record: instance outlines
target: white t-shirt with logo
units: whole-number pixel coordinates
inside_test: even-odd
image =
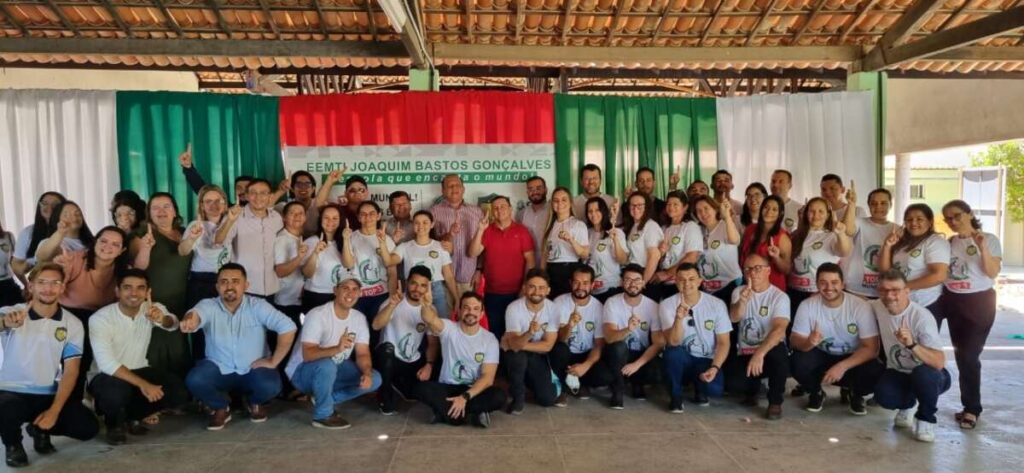
[[[55,316],[47,319],[35,315],[30,311],[22,326],[15,328],[6,327],[0,331],[0,345],[4,352],[4,362],[0,369],[0,390],[27,394],[52,395],[57,392],[59,382],[63,374],[64,360],[81,357],[83,353],[85,333],[81,321],[62,307]],[[16,310],[29,310],[25,303],[5,308],[0,315]],[[89,367],[81,367],[82,371]]]
[[[301,267],[310,253],[307,254],[298,267],[291,274],[279,279],[280,284],[279,289],[274,296],[274,303],[279,306],[297,306],[301,304],[301,292],[304,285],[304,278],[301,272]],[[283,230],[277,234],[274,243],[274,249],[275,265],[282,264],[292,260],[298,256],[298,248],[302,243],[300,238]]]
[[[596,339],[603,338],[603,304],[594,297],[590,297],[587,305],[577,306],[571,294],[563,294],[554,300],[555,310],[560,319],[559,326],[564,326],[569,323],[570,318],[574,310],[578,311],[581,317],[580,322],[575,326],[566,342],[571,353],[580,354],[589,352],[593,347]]]
[[[949,291],[956,293],[973,293],[985,291],[993,287],[994,281],[985,272],[981,252],[973,238],[955,236],[950,239],[951,258],[948,277],[944,284]],[[985,239],[985,244],[991,256],[1001,258],[1002,256],[1001,244],[998,237],[990,233],[983,232]]]
[[[893,267],[899,269],[909,281],[925,276],[928,272],[928,264],[939,263],[949,264],[951,260],[951,251],[949,242],[942,235],[935,233],[913,248],[902,248],[892,255]],[[911,300],[926,307],[937,301],[942,291],[942,285],[938,284],[928,288],[911,290]]]
[[[841,208],[835,211],[836,217],[838,221],[844,221],[847,210],[850,208],[849,202]],[[868,214],[864,208],[857,206],[855,212],[855,218],[867,218]]]
[[[391,319],[381,332],[380,343],[389,342],[395,347],[394,351],[397,358],[406,363],[413,363],[420,359],[421,354],[419,349],[423,340],[427,327],[422,320],[421,311],[421,305],[412,305],[408,299],[404,298],[393,311]]]
[[[605,302],[602,319],[604,324],[611,324],[617,331],[628,327],[631,316],[636,315],[640,321],[639,326],[631,332],[624,340],[628,349],[633,352],[646,350],[651,344],[651,331],[662,331],[658,314],[658,304],[648,297],[641,295],[641,302],[635,307],[629,305],[625,300],[625,293],[620,293],[610,298]]]
[[[938,333],[938,328],[933,314],[924,307],[912,301],[901,314],[893,316],[880,301],[872,301],[871,306],[880,329],[881,342],[886,358],[887,368],[907,373],[923,363],[908,349],[897,340],[895,334],[896,330],[902,327],[906,318],[906,324],[911,328],[914,342],[925,347],[938,350],[942,347],[941,339]]]
[[[681,321],[684,325],[683,330],[683,347],[690,355],[701,358],[713,358],[716,346],[716,335],[731,332],[732,328],[727,307],[723,301],[709,294],[701,292],[699,302],[690,308],[690,314]],[[662,301],[659,308],[660,324],[663,330],[671,329],[675,321],[675,316],[682,294],[677,294]]]
[[[482,365],[487,364],[499,364],[499,345],[495,335],[481,327],[475,335],[469,336],[461,330],[458,323],[445,319],[440,319],[444,326],[442,331],[437,334],[439,338],[443,363],[439,377],[439,381],[444,384],[457,385],[469,385],[475,382],[482,374]]]
[[[299,338],[294,344],[290,359],[285,371],[291,380],[299,366],[303,362],[302,347],[303,343],[314,344],[321,348],[336,346],[339,342],[341,336],[347,332],[349,338],[353,339],[356,344],[369,344],[369,333],[366,316],[355,309],[350,309],[347,317],[343,320],[336,316],[334,302],[315,307],[306,315]],[[331,357],[335,364],[340,364],[354,355],[355,345],[353,347]]]
[[[752,291],[751,297],[743,311],[743,318],[739,321],[738,348],[741,355],[753,354],[771,331],[772,322],[776,319],[790,320],[790,301],[787,294],[773,285],[769,285],[765,291],[761,292]],[[746,286],[739,286],[732,292],[732,304],[738,303],[742,292]]]
[[[359,231],[351,233],[351,240],[350,244],[356,261],[356,267],[351,271],[362,283],[361,297],[382,295],[388,291],[388,281],[387,268],[377,251],[379,244],[376,234],[366,235]],[[388,252],[394,252],[396,246],[390,236],[385,236],[385,241]]]
[[[587,264],[596,272],[592,289],[593,294],[601,294],[610,289],[621,287],[621,267],[615,255],[611,233],[615,232],[621,245],[626,245],[626,238],[622,230],[613,227],[606,238],[601,238],[602,232],[592,230],[589,232],[590,250]]]
[[[202,225],[203,232],[195,243],[192,250],[194,255],[191,261],[190,271],[202,273],[216,273],[222,265],[230,262],[232,253],[232,240],[226,239],[221,245],[214,242],[216,232],[219,225],[209,221],[192,221],[184,233],[186,237],[190,235],[193,227]]]
[[[432,240],[425,246],[418,245],[414,239],[406,242],[399,244],[395,252],[401,256],[404,270],[403,279],[408,279],[410,271],[413,267],[420,266],[428,268],[431,272],[431,282],[444,281],[443,267],[452,263],[451,256],[448,252],[444,250],[440,242]]]
[[[806,299],[799,307],[793,322],[792,332],[807,337],[816,327],[822,335],[822,341],[816,348],[832,355],[847,355],[853,352],[859,347],[861,339],[867,339],[878,335],[878,327],[868,302],[854,295],[844,295],[842,304],[835,308],[827,307],[819,294]]]
[[[788,231],[792,235],[796,230],[799,224],[799,214],[800,210],[804,205],[795,199],[790,198],[784,205],[784,214],[782,217],[782,227]]]
[[[835,233],[827,230],[809,230],[801,249],[794,249],[795,255],[792,268],[787,283],[787,287],[804,292],[817,292],[816,275],[818,267],[826,262],[837,263],[841,260],[839,255],[835,253],[834,246],[838,237]]]
[[[627,252],[629,256],[628,263],[638,264],[642,267],[647,267],[647,250],[650,248],[658,248],[664,237],[663,231],[654,219],[650,219],[644,224],[643,228],[638,231],[635,229],[631,229],[626,241]]]
[[[853,249],[849,257],[842,259],[841,265],[844,272],[846,290],[852,293],[873,298],[878,297],[877,289],[879,276],[879,258],[884,241],[897,225],[891,222],[883,224],[876,224],[868,218],[860,218],[857,223],[857,232],[853,238]]]
[[[567,231],[577,243],[582,245],[588,242],[588,233],[586,225],[581,221],[572,216],[561,222],[555,221],[547,237],[544,248],[548,263],[574,263],[580,260],[570,243],[564,240],[559,236],[562,231]]]
[[[532,335],[530,342],[540,342],[546,333],[557,332],[559,327],[559,319],[553,302],[547,299],[543,299],[542,306],[538,312],[533,312],[528,308],[526,297],[521,297],[510,304],[506,310],[505,319],[507,332],[516,332],[521,334],[529,331],[531,321],[536,316],[541,327],[540,331]]]
[[[704,282],[703,289],[709,292],[716,292],[742,276],[742,271],[739,264],[738,245],[729,243],[727,229],[727,225],[724,220],[720,220],[707,234],[704,240],[703,252],[698,262]]]
[[[668,246],[668,249],[661,262],[661,269],[667,269],[679,263],[687,253],[696,252],[701,253],[704,249],[704,241],[702,231],[700,225],[691,221],[685,221],[679,224],[670,225],[664,229],[664,239]],[[674,273],[671,279],[664,283],[669,284],[674,283]]]
[[[318,256],[316,270],[311,278],[306,279],[304,289],[311,292],[323,294],[331,294],[339,281],[349,278],[352,273],[343,266],[339,249],[335,240],[327,242],[327,246]],[[313,255],[316,247],[320,241],[320,236],[314,236],[306,239],[304,244],[307,248],[307,259]]]

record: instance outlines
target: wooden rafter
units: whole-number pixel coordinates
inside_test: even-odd
[[[819,0],[806,21],[797,33],[796,32],[790,43],[792,45],[796,45],[804,34],[807,32],[810,26],[825,6],[828,0]]]
[[[561,35],[561,44],[566,45],[569,32],[571,31],[573,22],[572,15],[578,4],[578,0],[564,0],[565,5]]]
[[[476,0],[462,0],[464,8],[464,22],[467,36],[469,44],[474,42],[474,34],[471,21],[473,12],[473,4]]]
[[[326,38],[324,39],[329,39],[329,33],[328,29],[325,15],[323,10],[320,4],[319,0],[312,0],[312,3],[316,11],[319,25],[320,33]]]
[[[746,40],[745,45],[750,45],[756,36],[762,29],[767,19],[771,14],[779,0],[771,0],[767,7],[762,12],[757,22],[750,32]]]
[[[726,0],[719,0],[718,4],[717,4],[711,17],[710,17],[703,30],[701,36],[698,46],[703,46],[705,45],[711,31],[712,26],[719,16]]]
[[[109,0],[99,0],[102,5],[118,26],[125,33],[128,38],[133,36],[131,28],[122,18],[117,12]]]
[[[970,5],[975,1],[973,0],[965,0],[963,4],[959,7],[951,14],[947,18],[935,31],[942,31],[946,29],[951,26],[954,21],[959,18],[968,7]]]
[[[515,30],[515,40],[516,44],[521,44],[522,38],[521,36],[523,24],[525,19],[526,0],[517,0],[516,5]]]
[[[892,48],[902,43],[918,30],[934,13],[937,10],[944,4],[944,0],[917,0],[914,4],[910,6],[900,18],[888,28],[876,47]]]
[[[670,12],[669,4],[672,0],[666,0],[664,7],[655,26],[653,30],[652,36],[649,45],[653,46],[658,39],[661,34],[661,28],[664,22],[667,18]]]
[[[370,28],[371,34],[374,41],[378,41],[378,31],[376,23],[375,16],[373,9],[371,0],[364,0],[364,6],[367,14],[368,20],[368,24]]]
[[[869,0],[867,4],[863,8],[859,10],[857,14],[840,35],[836,44],[840,45],[846,42],[846,40],[849,35],[857,25],[878,2],[880,0]]]
[[[159,9],[164,17],[166,25],[175,31],[178,38],[184,38],[184,32],[173,17],[162,0],[151,0]],[[276,31],[276,27],[274,27],[275,33]]]
[[[79,38],[73,39],[0,37],[0,53],[108,55],[157,56],[282,57],[353,57],[396,58],[407,57],[407,51],[401,42],[271,40],[144,39],[132,38]]]
[[[207,5],[213,10],[217,20],[218,26],[227,36],[230,39],[232,35],[232,31],[227,23],[223,15],[219,4],[220,0],[206,0]]]
[[[45,3],[54,14],[58,17],[65,28],[73,32],[74,36],[80,37],[81,33],[76,25],[67,17],[62,9],[54,4],[51,0],[44,0]]]
[[[25,26],[18,21],[7,9],[4,5],[0,4],[0,16],[4,17],[8,23],[12,25],[20,31],[23,37],[29,37],[29,33]]]
[[[615,3],[615,13],[609,24],[605,44],[607,46],[611,46],[614,37],[617,32],[616,28],[623,12],[623,4],[631,0],[617,0]],[[630,7],[633,5],[630,1]]]
[[[263,14],[266,19],[267,23],[276,37],[280,40],[281,36],[280,31],[276,23],[273,18],[270,10],[265,0],[258,0],[261,10]]]

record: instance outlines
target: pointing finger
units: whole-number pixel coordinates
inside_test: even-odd
[[[191,142],[188,142],[186,148],[186,153],[191,154],[192,152],[192,146]]]

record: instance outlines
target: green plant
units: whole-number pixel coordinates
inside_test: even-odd
[[[990,145],[985,151],[971,155],[973,166],[1004,166],[1006,170],[1006,209],[1013,221],[1017,222],[1024,221],[1024,142],[1007,142],[1003,143]]]

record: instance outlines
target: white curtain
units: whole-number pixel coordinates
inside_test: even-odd
[[[788,169],[794,176],[791,197],[800,200],[819,195],[820,176],[829,173],[839,174],[847,187],[851,179],[857,183],[859,199],[865,199],[869,191],[877,187],[876,134],[873,117],[871,92],[838,92],[817,94],[765,95],[717,99],[718,147],[718,167],[731,171],[736,186],[732,197],[741,200],[746,185],[757,180],[769,188],[771,172],[776,169]]]
[[[111,91],[1,90],[0,95],[0,198],[2,202],[0,217],[6,230],[16,233],[24,226],[33,222],[36,200],[44,191],[58,191],[81,206],[86,221],[94,231],[111,222],[108,210],[110,198],[120,189],[118,161],[115,93]]]

